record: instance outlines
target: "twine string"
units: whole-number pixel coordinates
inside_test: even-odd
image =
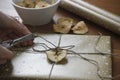
[[[53,71],[53,69],[56,63],[54,62],[52,65],[51,69],[50,70],[49,76],[49,80],[51,80],[51,76]]]
[[[94,60],[90,59],[87,58],[82,56],[83,55],[80,55],[84,53],[78,53],[72,50],[71,49],[75,47],[75,45],[61,46],[60,47],[62,36],[63,35],[60,35],[58,45],[57,46],[55,45],[54,44],[43,37],[41,36],[37,36],[39,37],[46,41],[47,42],[53,45],[54,47],[55,48],[50,48],[47,44],[43,43],[35,43],[37,44],[45,49],[46,50],[38,50],[34,48],[35,46],[32,47],[32,50],[36,52],[45,52],[51,50],[58,50],[58,47],[60,49],[67,50],[68,53],[73,54],[74,54],[80,57],[84,60],[90,63],[91,65],[92,63],[95,67],[96,65],[97,71],[96,73],[97,75],[101,80],[110,79],[115,79],[119,77],[120,77],[120,74],[116,75],[118,76],[112,77],[105,77],[101,76],[99,72],[100,72],[100,68],[98,62]],[[96,42],[95,46],[95,50],[101,54],[102,55],[110,55],[120,57],[120,55],[112,54],[107,54],[97,49],[98,43],[99,43],[102,36],[101,32],[100,34],[99,32],[99,36]],[[49,80],[51,80],[52,72],[56,63],[54,62],[52,65],[51,69],[50,70],[49,76]]]

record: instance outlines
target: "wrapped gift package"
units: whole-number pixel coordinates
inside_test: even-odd
[[[25,48],[17,48],[15,52],[16,56],[12,59],[11,64],[12,68],[8,69],[6,66],[6,69],[1,73],[5,73],[1,75],[0,74],[1,78],[8,78],[6,77],[12,78],[12,80],[16,79],[16,78],[21,80],[24,79],[41,80],[45,80],[43,79],[50,80],[101,80],[100,76],[101,77],[104,78],[108,78],[105,80],[112,80],[110,79],[112,76],[112,69],[111,64],[112,66],[111,53],[111,43],[110,36],[106,36],[94,35],[95,36],[87,35],[82,35],[60,34],[40,34],[40,37],[36,37],[34,41],[35,44],[32,46]],[[67,51],[68,50],[73,51],[73,53],[68,52],[66,58],[59,63],[55,63],[53,67],[53,63],[49,61],[47,57],[45,52],[39,52],[40,49],[41,51],[43,47],[36,45],[41,43],[42,45],[43,43],[50,47],[51,48],[60,47],[61,48],[65,47]],[[33,48],[37,50],[39,51],[37,51],[33,50]],[[70,46],[75,46],[70,48],[69,49]],[[61,40],[60,38],[61,35]]]

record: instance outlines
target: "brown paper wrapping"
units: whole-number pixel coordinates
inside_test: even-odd
[[[107,29],[111,30],[111,31],[116,33],[120,35],[120,17],[116,15],[110,13],[106,11],[96,7],[85,2],[81,0],[61,0],[61,2],[60,6],[74,13],[87,19],[94,22],[94,23],[98,24]]]

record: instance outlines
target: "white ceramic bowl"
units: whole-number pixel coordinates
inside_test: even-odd
[[[47,7],[41,9],[29,8],[21,7],[15,4],[15,3],[19,1],[24,1],[22,0],[12,0],[12,4],[21,18],[22,19],[24,24],[28,24],[34,26],[43,25],[49,23],[52,19],[54,15],[61,0],[55,0],[55,3]],[[45,0],[49,2],[53,0]]]

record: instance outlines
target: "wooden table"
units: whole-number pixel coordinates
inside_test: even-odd
[[[84,35],[97,35],[98,33],[99,32],[103,34],[104,35],[111,36],[112,49],[112,53],[115,54],[119,54],[120,56],[120,35],[118,35],[107,30],[96,24],[92,23],[92,22],[85,19],[69,12],[61,8],[58,8],[57,12],[56,12],[55,16],[62,17],[70,17],[76,20],[77,21],[84,20],[88,26],[89,30],[90,31],[86,34]],[[15,10],[11,4],[10,5],[10,0],[0,0],[0,11],[1,11],[7,14],[14,16],[18,16]],[[41,26],[33,27],[28,26],[28,27],[32,32],[47,33],[53,33],[53,31],[52,26],[54,22],[52,20],[49,24]],[[113,76],[118,75],[116,74],[120,74],[120,57],[114,56],[113,57],[113,61],[112,65],[113,69]],[[106,3],[101,3],[108,9],[110,5],[109,6],[107,5],[104,4]],[[115,5],[117,5],[117,7],[120,7],[120,5],[118,4],[110,4],[114,6]],[[113,12],[115,11],[118,15],[119,11],[118,12],[115,10],[109,9],[112,10]],[[92,4],[93,2],[95,5],[95,0],[93,0]],[[116,0],[109,0],[113,2]],[[118,78],[115,80],[120,80],[120,78]],[[112,7],[110,8],[115,8],[113,7]],[[120,1],[118,1],[119,2],[120,4]]]

